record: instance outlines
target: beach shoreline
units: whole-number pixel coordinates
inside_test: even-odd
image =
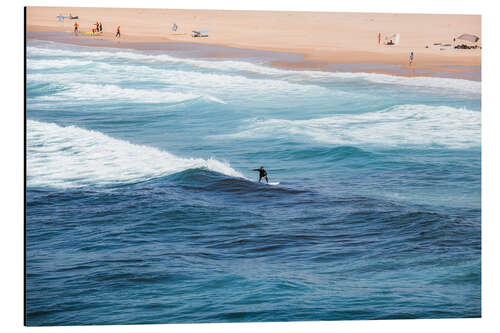
[[[275,67],[294,70],[312,70],[374,73],[401,76],[436,76],[481,81],[481,49],[461,50],[433,45],[439,40],[443,44],[450,42],[449,37],[467,31],[480,35],[481,17],[477,15],[383,14],[357,13],[321,13],[190,10],[84,8],[28,7],[26,27],[27,39],[39,39],[79,45],[145,50],[162,50],[197,46],[202,50],[207,46],[213,46],[218,52],[209,52],[209,58],[229,59],[240,58],[239,54],[253,51],[279,55],[266,64]],[[80,32],[90,28],[93,21],[89,17],[96,16],[103,21],[104,34],[95,36],[87,35],[71,36],[73,20],[67,19],[60,23],[56,17],[58,13],[78,13]],[[360,23],[370,24],[378,20],[377,28],[384,31],[398,31],[403,36],[398,46],[377,45],[375,28],[372,36],[368,36],[369,27],[359,28]],[[412,35],[408,28],[426,23],[444,21],[443,31],[431,32],[428,27]],[[210,28],[209,38],[192,38],[189,32],[199,26]],[[313,28],[306,26],[299,29],[292,23],[295,16],[302,21],[310,17],[318,22]],[[327,28],[333,31],[331,40],[324,36],[325,44],[320,37],[308,39],[312,32],[323,31]],[[179,23],[179,33],[172,34],[170,21]],[[115,25],[120,25],[122,36],[116,39],[114,32]],[[415,52],[415,60],[411,67],[407,61],[411,51]],[[156,16],[171,18],[166,22],[154,20]],[[248,29],[236,23],[240,20],[244,21]],[[340,36],[348,33],[348,39],[343,41]],[[232,22],[236,26],[229,28],[224,25]],[[434,37],[425,39],[424,34]]]
[[[90,38],[85,37],[72,39],[67,36],[57,32],[27,32],[27,40],[39,40],[55,42],[68,45],[142,51],[153,51],[176,52],[183,57],[218,60],[255,60],[268,66],[280,69],[305,71],[309,70],[329,72],[364,73],[369,73],[408,77],[435,77],[461,79],[475,81],[481,81],[481,66],[444,65],[438,68],[418,68],[411,70],[398,64],[370,62],[346,62],[336,63],[318,60],[307,60],[302,54],[272,51],[233,48],[229,47],[209,44],[200,44],[185,42],[113,42],[100,37]]]

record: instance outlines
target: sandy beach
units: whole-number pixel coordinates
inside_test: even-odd
[[[460,66],[481,66],[481,49],[459,50],[434,44],[453,44],[453,38],[465,33],[481,36],[481,15],[384,14],[358,13],[242,11],[97,8],[49,7],[27,7],[26,32],[72,32],[74,21],[67,19],[62,22],[57,19],[58,14],[79,16],[80,31],[89,32],[96,21],[102,22],[104,34],[98,38],[108,40],[111,46],[120,46],[117,42],[157,42],[191,42],[247,49],[295,53],[304,55],[304,60],[331,63],[374,63],[398,65],[409,69],[408,58],[410,52],[414,51],[415,59],[411,69],[425,69],[449,72],[471,71]],[[385,36],[400,33],[399,45],[384,45]],[[191,30],[209,30],[207,38],[192,38]],[[295,68],[305,67],[298,63],[277,62],[273,65]],[[121,29],[121,38],[114,38],[118,24]],[[171,30],[175,22],[179,28],[175,33]],[[75,38],[97,38],[89,36],[81,35]],[[381,44],[377,41],[380,32]]]

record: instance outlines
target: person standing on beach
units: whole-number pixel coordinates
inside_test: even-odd
[[[74,34],[77,35],[78,33],[78,24],[76,21],[74,24]]]
[[[116,30],[116,34],[115,37],[121,37],[120,28],[120,26],[118,25]]]
[[[378,36],[378,44],[382,43],[381,42],[381,34],[379,31]]]
[[[102,22],[100,22],[99,25],[99,31],[103,32],[102,31]]]
[[[414,57],[414,55],[413,50],[410,54],[409,59],[409,64],[411,67]]]

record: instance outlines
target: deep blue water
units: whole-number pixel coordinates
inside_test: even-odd
[[[385,75],[282,70],[242,59],[221,61],[175,57],[168,53],[82,47],[30,40],[27,47],[27,325],[55,325],[372,319],[475,317],[481,316],[481,83],[443,78],[405,78]],[[258,184],[255,168],[264,165],[276,186]]]

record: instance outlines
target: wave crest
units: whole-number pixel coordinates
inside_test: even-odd
[[[212,158],[207,159],[197,158],[182,158],[156,148],[133,144],[126,141],[113,138],[97,131],[88,130],[74,126],[64,127],[51,123],[27,120],[27,181],[29,186],[45,186],[63,188],[78,187],[88,185],[109,185],[123,183],[130,183],[173,174],[189,169],[198,169],[203,168],[233,177],[245,178],[242,174],[232,168],[227,164]]]

